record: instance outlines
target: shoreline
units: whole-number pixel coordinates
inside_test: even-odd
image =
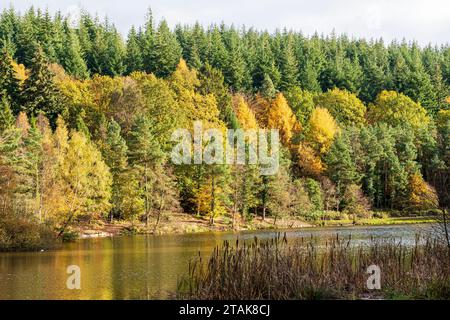
[[[312,222],[305,221],[298,218],[294,218],[278,220],[275,226],[272,218],[266,218],[263,222],[262,218],[258,217],[249,222],[240,222],[238,226],[233,229],[231,220],[224,217],[216,220],[213,226],[209,225],[209,218],[197,217],[187,214],[179,213],[163,218],[155,232],[153,232],[154,223],[153,218],[149,221],[149,231],[146,230],[145,223],[140,223],[132,225],[131,222],[125,222],[119,221],[95,226],[85,225],[77,226],[72,230],[78,234],[78,239],[114,237],[125,235],[136,235],[140,234],[161,235],[192,234],[210,232],[219,232],[267,230],[275,230],[279,229],[283,230],[325,227],[336,228],[358,226],[375,226],[432,223],[436,221],[436,217],[431,216],[409,217],[374,218],[357,220],[355,223],[353,220],[323,220]]]

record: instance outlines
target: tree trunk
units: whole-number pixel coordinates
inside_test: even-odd
[[[449,232],[447,224],[447,214],[446,209],[442,209],[443,215],[443,226],[446,240],[448,248],[450,249],[450,239]],[[450,254],[450,251],[449,252]]]
[[[147,170],[147,164],[145,164],[144,175],[144,183],[145,201],[145,212],[146,228],[148,232],[149,224],[149,217],[148,192],[147,185],[148,181]]]
[[[41,204],[40,187],[39,189],[40,183],[39,174],[39,170],[36,166],[36,187],[35,191],[36,201],[38,201],[38,205],[36,214],[39,221],[40,222],[42,222],[42,217]]]
[[[236,225],[236,220],[237,210],[237,206],[238,205],[234,204],[233,213],[232,222],[232,226],[233,230],[235,229]]]
[[[160,204],[158,209],[157,220],[154,227],[153,234],[155,234],[160,221],[161,216],[164,205],[164,200],[162,196],[161,199]]]
[[[74,214],[73,212],[69,217],[67,221],[65,222],[58,235],[57,234],[57,238],[60,238],[63,234],[73,218]]]
[[[210,220],[210,225],[213,226],[214,224],[215,205],[215,180],[213,175],[212,179],[212,183],[211,198],[211,206],[210,211],[211,209]]]

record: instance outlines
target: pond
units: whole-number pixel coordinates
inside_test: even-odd
[[[201,253],[204,258],[208,256],[215,246],[222,244],[224,240],[233,241],[250,241],[255,237],[266,239],[273,237],[279,232],[285,232],[289,239],[312,237],[323,240],[337,235],[342,238],[351,236],[353,243],[367,242],[372,238],[394,237],[402,242],[413,243],[417,232],[427,232],[432,225],[409,225],[325,228],[308,228],[296,230],[256,231],[229,233],[210,233],[175,235],[149,236],[144,235],[109,238],[86,239],[64,245],[60,250],[28,253],[0,253],[0,299],[163,299],[171,297],[176,290],[178,279],[187,273],[189,261]],[[65,284],[69,276],[66,272],[69,265],[79,266],[81,273],[81,290],[69,290]]]

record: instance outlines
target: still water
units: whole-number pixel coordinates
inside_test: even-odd
[[[54,251],[27,253],[0,253],[0,299],[162,299],[170,297],[176,290],[178,279],[188,271],[188,262],[200,253],[204,256],[208,256],[215,246],[220,245],[226,240],[234,242],[238,237],[240,241],[251,241],[255,236],[262,240],[276,235],[277,231],[251,231],[253,232],[223,233],[209,233],[182,235],[136,236],[79,240],[74,243],[66,244],[62,249]],[[428,232],[430,225],[400,225],[395,226],[346,227],[334,228],[313,228],[285,231],[288,238],[312,237],[324,239],[338,235],[342,237],[352,237],[354,243],[360,243],[375,238],[394,237],[406,243],[413,243],[417,232]],[[68,290],[66,284],[68,275],[66,271],[69,265],[78,265],[81,271],[81,290]]]

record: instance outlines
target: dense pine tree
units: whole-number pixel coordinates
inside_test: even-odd
[[[42,49],[35,52],[30,69],[30,74],[23,84],[23,89],[21,95],[21,106],[23,111],[32,116],[37,116],[38,112],[43,112],[49,119],[54,124],[57,117],[63,110],[62,99],[58,90],[53,81],[53,75],[48,68],[47,61],[43,55]]]
[[[124,209],[125,197],[129,196],[126,192],[126,185],[133,182],[127,180],[128,159],[128,148],[124,138],[121,135],[121,129],[118,123],[112,120],[108,123],[107,134],[104,150],[102,152],[104,159],[110,170],[112,177],[112,192],[111,199],[112,207],[110,216],[111,220],[115,217],[119,217],[124,214]]]
[[[7,129],[11,127],[14,123],[15,119],[12,112],[8,98],[6,96],[2,96],[0,102],[0,133],[4,132]]]
[[[83,79],[87,78],[89,74],[87,68],[87,67],[82,55],[82,49],[79,42],[78,38],[74,30],[70,28],[67,20],[63,22],[64,34],[64,44],[62,47],[62,51],[59,56],[59,62],[64,68],[67,73],[79,79]]]
[[[13,62],[5,46],[0,53],[0,96],[3,100],[3,97],[9,100],[12,105],[12,109],[17,112],[19,108],[20,85],[19,81],[16,77],[15,72],[13,66]]]
[[[128,35],[127,41],[125,61],[124,61],[126,68],[126,74],[130,74],[136,71],[142,71],[144,68],[144,63],[143,58],[142,49],[140,45],[140,40],[136,31],[135,27],[133,26],[130,31]]]
[[[129,158],[130,164],[139,175],[141,193],[144,201],[144,210],[147,228],[149,227],[149,217],[155,204],[154,199],[152,196],[156,181],[156,168],[162,165],[165,160],[165,156],[152,130],[153,123],[150,119],[144,118],[137,118],[132,130],[128,143],[129,149]]]
[[[176,38],[170,30],[168,26],[166,21],[163,20],[159,25],[154,37],[152,46],[151,59],[150,63],[152,72],[159,77],[166,77],[170,75],[175,69],[180,60],[181,56],[181,49],[179,44]]]

